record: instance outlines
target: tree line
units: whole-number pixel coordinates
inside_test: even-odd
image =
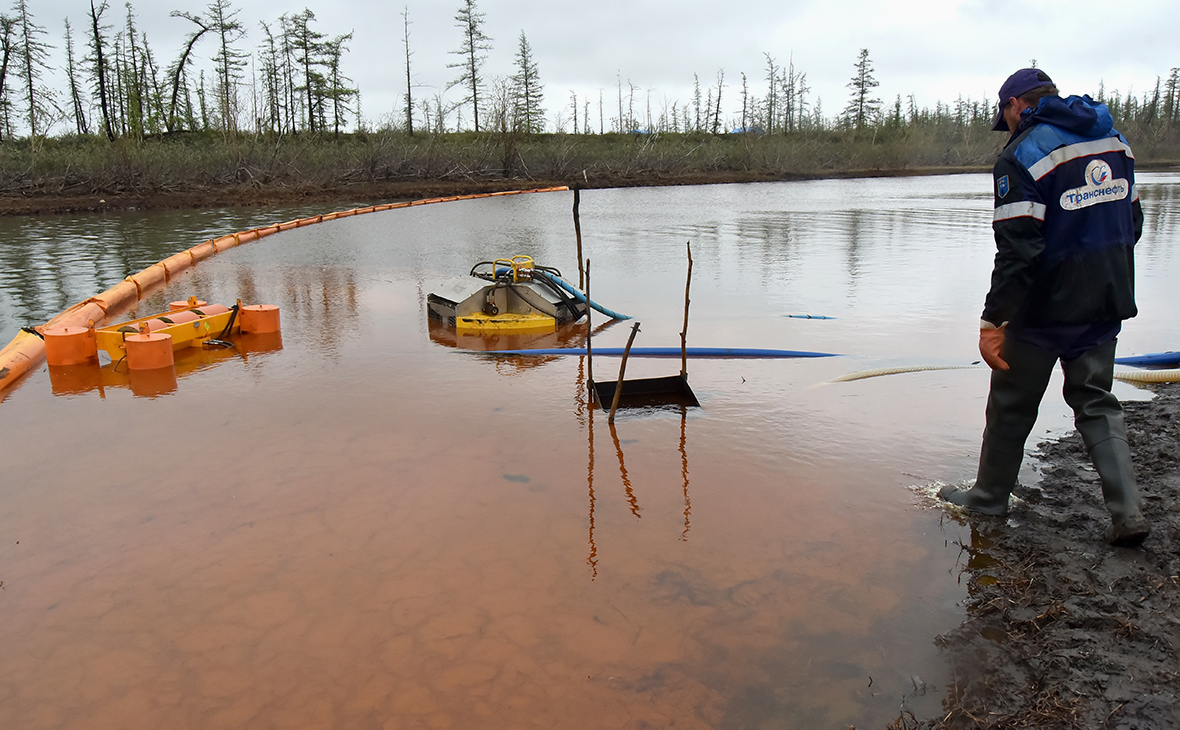
[[[170,16],[189,22],[190,29],[172,61],[162,61],[138,26],[134,8],[127,2],[125,16],[115,27],[108,0],[90,0],[84,29],[79,35],[67,18],[64,25],[65,89],[51,89],[42,82],[50,70],[48,31],[36,21],[26,0],[17,0],[10,13],[0,14],[0,140],[16,137],[19,124],[34,143],[59,124],[71,134],[139,139],[160,134],[187,131],[252,132],[343,131],[359,118],[359,91],[342,71],[342,60],[353,34],[331,36],[318,30],[311,10],[281,15],[274,24],[261,23],[265,41],[256,55],[242,49],[246,30],[230,0],[212,0],[201,14],[173,10]],[[212,68],[196,69],[195,52],[199,45],[212,46]]]
[[[364,131],[367,125],[361,110],[361,92],[343,70],[353,33],[331,35],[320,30],[309,8],[261,24],[262,40],[251,53],[244,49],[247,31],[232,0],[212,0],[201,14],[174,10],[170,16],[187,22],[190,29],[170,60],[161,58],[139,27],[131,3],[117,23],[106,0],[90,0],[84,26],[77,32],[67,18],[64,27],[64,88],[50,88],[43,82],[51,70],[48,30],[34,19],[27,0],[16,0],[9,13],[0,13],[0,139],[14,139],[23,131],[33,143],[51,133],[135,139],[185,131],[279,135]],[[793,134],[799,132],[845,131],[874,134],[917,125],[954,125],[969,129],[990,124],[997,104],[965,98],[921,109],[912,94],[886,105],[875,93],[879,86],[868,48],[861,49],[852,67],[847,104],[838,114],[828,116],[808,85],[807,75],[789,58],[785,64],[767,52],[760,79],[741,74],[735,91],[722,70],[705,83],[694,73],[691,99],[653,102],[649,91],[642,99],[635,84],[619,75],[612,100],[601,89],[596,100],[573,92],[549,119],[538,64],[524,30],[519,33],[510,76],[489,76],[484,69],[494,41],[486,33],[486,17],[474,0],[461,0],[453,20],[460,33],[449,68],[455,73],[444,92],[427,96],[414,83],[409,9],[402,11],[405,82],[401,114],[386,119],[382,126],[387,131],[443,133],[467,129],[527,135],[545,132],[576,133]],[[1180,68],[1174,68],[1141,97],[1098,88],[1097,98],[1109,104],[1118,124],[1154,125],[1172,129],[1180,122]],[[197,68],[197,49],[212,51],[210,67]]]

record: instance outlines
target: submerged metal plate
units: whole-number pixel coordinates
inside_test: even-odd
[[[700,404],[684,377],[677,375],[655,378],[624,380],[619,402],[619,408],[671,406],[692,406],[699,407]],[[606,410],[610,410],[618,381],[592,383],[598,403]]]

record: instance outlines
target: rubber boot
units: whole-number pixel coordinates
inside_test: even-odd
[[[939,495],[945,501],[962,506],[971,511],[994,516],[1008,515],[1010,494],[1015,485],[1023,457],[1023,444],[1005,444],[989,430],[985,432],[975,484],[969,490],[950,485],[940,488]]]
[[[1106,530],[1105,537],[1110,544],[1118,546],[1139,546],[1150,533],[1150,527],[1141,512],[1142,502],[1136,483],[1121,405],[1111,391],[1116,342],[1112,341],[1089,351],[1077,358],[1063,364],[1065,379],[1063,395],[1075,414],[1075,424],[1089,451],[1091,460],[1101,480],[1104,500],[1111,517],[1111,526]]]
[[[1015,486],[1023,458],[1024,444],[1036,420],[1040,402],[1057,359],[1053,353],[1008,338],[1003,345],[1003,357],[1010,367],[1007,371],[993,370],[986,412],[987,421],[975,484],[967,490],[947,485],[938,494],[944,500],[982,514],[1001,516],[1007,515],[1010,494]]]
[[[1141,498],[1137,487],[1128,444],[1124,439],[1112,438],[1095,445],[1090,450],[1091,460],[1101,479],[1104,500],[1111,517],[1112,525],[1104,532],[1107,542],[1116,546],[1134,547],[1142,544],[1150,532],[1150,526],[1141,513]]]

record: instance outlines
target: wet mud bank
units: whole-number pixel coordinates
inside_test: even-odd
[[[971,545],[963,545],[964,577],[968,582],[967,619],[959,628],[938,638],[954,676],[940,717],[920,719],[905,712],[892,727],[911,729],[956,728],[1119,729],[1180,727],[1180,456],[1180,385],[1156,386],[1153,401],[1124,403],[1130,443],[1152,533],[1141,549],[1111,548],[1101,540],[1108,521],[1098,481],[1076,432],[1059,441],[1039,444],[1040,482],[1016,489],[1019,498],[1008,520],[970,516]]]
[[[0,190],[0,216],[52,214],[125,210],[170,210],[307,205],[322,206],[325,213],[332,205],[345,208],[408,200],[566,185],[586,189],[720,184],[832,178],[890,177],[977,172],[984,172],[985,168],[956,167],[952,168],[914,168],[895,170],[866,170],[771,176],[757,173],[707,172],[669,175],[601,174],[570,180],[540,179],[482,179],[381,181],[319,185],[240,184],[207,186],[193,185],[171,190],[75,191],[48,189]]]

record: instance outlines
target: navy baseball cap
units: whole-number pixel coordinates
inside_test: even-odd
[[[1054,85],[1052,79],[1041,70],[1034,68],[1026,68],[1013,73],[1002,85],[999,92],[999,106],[996,120],[993,126],[993,131],[1010,131],[1007,123],[1003,117],[1004,110],[1010,98],[1019,97],[1037,88]]]

